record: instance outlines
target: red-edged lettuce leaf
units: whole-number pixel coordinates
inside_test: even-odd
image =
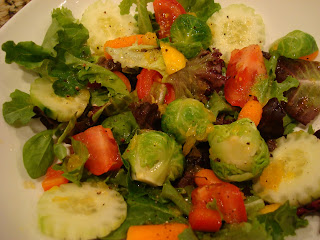
[[[217,49],[212,52],[203,50],[197,57],[191,59],[187,62],[186,67],[179,71],[175,73],[170,75],[165,81],[172,84],[174,88],[176,98],[180,98],[184,97],[193,98],[206,102],[208,97],[212,94],[215,89],[218,89],[223,86],[227,78],[222,74],[222,70],[224,66],[224,63],[222,59],[220,59],[221,54]]]
[[[289,101],[285,104],[285,109],[288,114],[301,123],[305,125],[311,121],[319,114],[320,110],[320,62],[313,61],[313,62],[303,60],[295,59],[290,59],[283,57],[279,57],[277,66],[276,71],[276,80],[279,82],[283,82],[289,75],[299,80],[300,85],[296,88],[291,89],[285,94]]]

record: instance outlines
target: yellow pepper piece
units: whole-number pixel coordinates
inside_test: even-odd
[[[261,214],[266,214],[272,212],[273,212],[278,209],[281,205],[277,203],[275,203],[273,204],[267,205],[262,209],[260,211]]]
[[[183,54],[173,47],[166,43],[162,42],[160,43],[161,51],[161,52],[163,56],[166,67],[166,70],[169,75],[174,73],[184,68],[186,65],[187,60]]]

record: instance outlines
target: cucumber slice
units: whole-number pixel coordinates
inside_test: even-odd
[[[304,205],[310,203],[311,201],[320,197],[320,177],[319,173],[320,165],[319,157],[320,155],[320,140],[315,137],[315,136],[302,131],[290,133],[287,137],[288,138],[282,137],[277,140],[277,148],[272,153],[272,158],[270,159],[270,163],[263,171],[259,178],[253,186],[253,189],[261,198],[270,203],[278,203],[282,204],[289,200],[291,205]]]
[[[111,0],[107,0],[103,1],[100,0],[95,2],[86,9],[82,16],[81,23],[87,28],[89,32],[89,36],[88,43],[91,49],[95,54],[100,55],[104,55],[104,49],[103,47],[106,41],[115,39],[115,38],[133,35],[138,34],[137,22],[134,17],[128,14],[124,15],[120,15],[120,10],[118,6],[115,2]]]
[[[79,90],[79,94],[73,97],[61,97],[55,94],[52,87],[52,83],[49,79],[43,78],[38,78],[31,84],[30,93],[31,100],[33,104],[37,106],[49,117],[60,122],[67,122],[76,114],[77,119],[83,113],[88,103],[90,98],[90,92],[86,89]]]
[[[212,44],[210,47],[211,49],[216,48],[222,53],[222,59],[228,62],[230,58],[231,52],[235,49],[241,49],[248,46],[252,44],[258,44],[261,48],[265,42],[265,26],[262,18],[260,15],[256,14],[254,9],[243,4],[233,4],[228,6],[213,14],[207,21],[212,33]]]
[[[127,205],[123,198],[117,191],[109,189],[105,184],[95,186],[85,183],[80,187],[73,183],[69,183],[51,189],[43,194],[38,203],[38,218],[40,229],[44,234],[58,239],[73,240],[80,240],[100,238],[107,235],[112,231],[118,228],[126,218],[127,212]]]

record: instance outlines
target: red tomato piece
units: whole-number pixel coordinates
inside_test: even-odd
[[[177,1],[175,0],[155,0],[153,3],[156,21],[160,26],[160,30],[158,34],[159,35],[159,39],[167,37],[171,36],[170,35],[170,30],[173,23],[178,16],[182,14],[186,14],[186,12],[182,5]]]
[[[222,224],[222,220],[220,214],[217,210],[215,210],[199,207],[195,207],[190,211],[189,216],[189,222],[193,230],[197,231],[212,232],[216,232],[220,230]]]
[[[88,150],[90,155],[85,165],[88,170],[95,175],[100,175],[111,170],[115,170],[119,169],[122,165],[122,161],[121,156],[119,152],[118,146],[114,138],[111,130],[107,128],[103,128],[101,124],[90,128],[85,131],[74,136],[73,137],[75,140],[80,141],[85,144]]]
[[[137,82],[136,86],[137,94],[139,99],[143,99],[144,97],[148,96],[150,92],[154,81],[161,82],[162,76],[160,73],[154,70],[143,69],[139,75],[137,77]]]
[[[175,100],[175,92],[173,86],[169,83],[165,83],[167,90],[167,94],[165,96],[164,103],[167,104],[168,104]]]
[[[67,179],[61,175],[64,173],[62,170],[55,170],[50,166],[47,171],[44,179],[42,183],[43,190],[46,191],[50,189],[55,186],[59,186],[62,184],[68,183],[68,179]]]
[[[242,193],[239,188],[232,184],[228,183],[217,183],[215,184],[207,185],[200,187],[196,188],[192,193],[192,202],[195,207],[206,207],[208,203],[209,203],[215,200],[218,208],[222,215],[224,220],[228,223],[238,223],[247,221],[247,216],[246,212]]]
[[[258,77],[265,78],[267,77],[267,74],[261,49],[260,49],[259,45],[251,45],[240,50],[236,50],[232,51],[230,60],[228,64],[226,73],[227,79],[224,90],[226,100],[233,106],[238,106],[243,107],[248,100],[250,99],[251,89],[255,82]]]

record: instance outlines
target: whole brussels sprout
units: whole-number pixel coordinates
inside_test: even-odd
[[[131,140],[128,147],[122,155],[123,159],[129,162],[131,167],[131,175],[133,180],[144,182],[153,186],[162,186],[166,179],[172,181],[181,176],[184,169],[184,157],[182,153],[181,146],[176,143],[176,141],[165,133],[153,130],[143,131],[135,135]]]
[[[269,152],[268,147],[264,140],[261,136],[254,123],[245,118],[227,125],[216,125],[213,131],[209,134],[208,139],[210,146],[209,153],[210,151],[210,161],[211,167],[218,177],[226,181],[237,181],[239,182],[248,180],[253,178],[260,174],[265,167],[269,164]]]
[[[178,50],[184,54],[186,58],[191,58],[197,56],[202,49],[206,49],[210,46],[212,39],[211,31],[207,23],[192,15],[188,14],[182,14],[176,18],[176,19],[173,23],[170,30],[170,36],[172,40],[173,44]]]
[[[300,30],[294,30],[283,37],[277,40],[272,44],[270,48],[270,52],[276,52],[280,54],[282,56],[284,56],[288,58],[297,59],[301,57],[309,55],[319,50],[316,41],[313,36]]]
[[[177,142],[181,144],[185,142],[188,137],[193,137],[199,141],[206,141],[208,134],[213,128],[213,124],[211,123],[215,121],[215,115],[203,105],[200,101],[190,98],[186,98],[184,99],[178,99],[172,102],[168,105],[164,114],[161,120],[161,126],[163,131],[169,134],[171,134],[176,138]]]

